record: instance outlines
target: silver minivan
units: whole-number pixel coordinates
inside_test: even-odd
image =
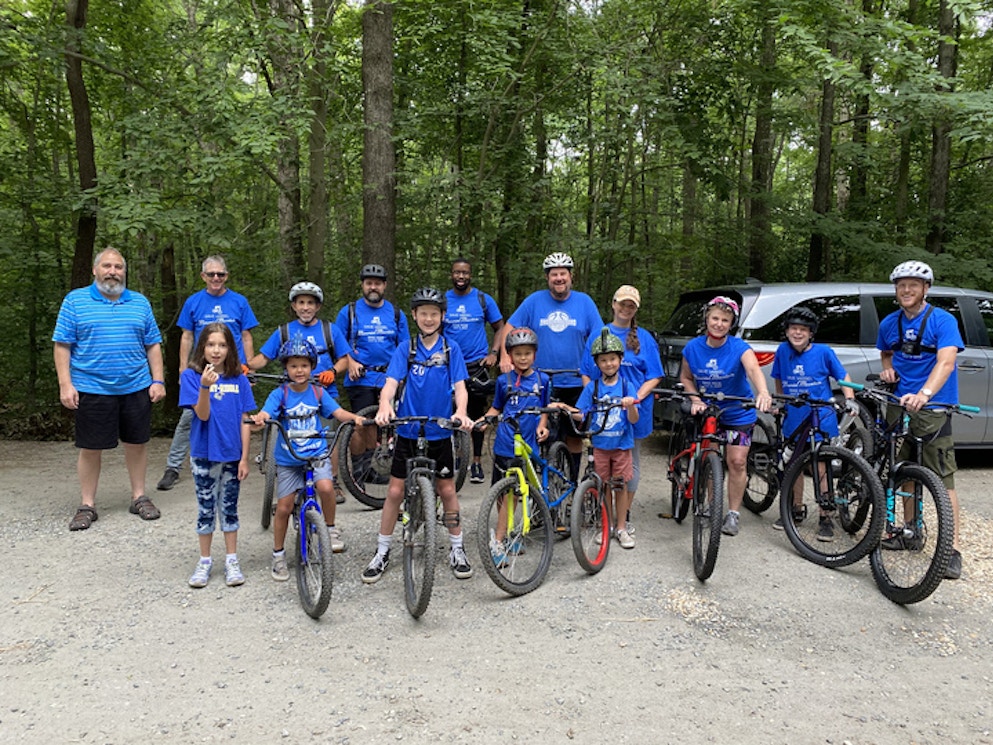
[[[757,282],[696,290],[682,294],[672,316],[658,336],[667,375],[665,386],[677,381],[682,349],[692,337],[702,334],[702,311],[705,303],[717,295],[730,296],[740,303],[741,318],[737,334],[750,344],[768,378],[776,349],[783,338],[782,320],[786,311],[795,305],[802,305],[814,311],[821,319],[815,341],[831,345],[854,382],[864,382],[867,374],[881,371],[879,353],[875,345],[880,320],[897,308],[893,285],[868,283],[825,283],[765,284]],[[957,320],[966,348],[958,357],[960,402],[981,407],[981,413],[972,418],[955,417],[953,431],[958,447],[988,447],[993,444],[993,425],[989,424],[993,375],[993,293],[951,287],[933,286],[928,295],[929,302],[950,312]],[[673,411],[660,407],[656,413],[657,425],[673,419]]]

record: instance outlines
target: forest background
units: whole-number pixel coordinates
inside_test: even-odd
[[[428,283],[447,288],[450,258],[464,254],[474,262],[475,283],[495,295],[505,315],[543,282],[540,261],[550,251],[565,250],[577,259],[576,288],[589,292],[606,313],[615,286],[630,281],[642,291],[641,325],[660,327],[682,291],[721,282],[885,279],[893,264],[911,257],[929,260],[943,284],[990,288],[993,272],[988,239],[993,221],[993,55],[990,2],[963,0],[353,0],[4,0],[0,22],[0,435],[61,437],[67,430],[52,366],[51,334],[61,299],[70,288],[89,283],[94,252],[112,244],[129,260],[129,286],[149,296],[164,334],[170,404],[176,403],[179,330],[174,323],[184,298],[202,287],[199,262],[210,253],[227,256],[232,288],[248,296],[259,319],[257,345],[288,315],[287,288],[300,278],[316,281],[326,289],[325,318],[359,294],[358,268],[368,261],[387,265],[397,299]],[[156,414],[164,432],[177,410],[168,404]]]

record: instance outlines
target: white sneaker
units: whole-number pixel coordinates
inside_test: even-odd
[[[289,578],[289,574],[285,553],[282,555],[272,557],[272,562],[271,573],[274,580],[279,581],[287,581]]]
[[[188,582],[189,586],[195,588],[202,588],[207,586],[211,574],[212,564],[209,560],[205,561],[201,559],[198,562],[195,569]]]
[[[245,581],[244,575],[240,569],[238,558],[226,559],[225,566],[225,579],[227,586],[232,587],[242,585]]]
[[[333,554],[334,553],[340,553],[345,551],[345,544],[341,536],[341,531],[335,526],[329,526],[328,529]]]
[[[616,536],[622,548],[629,549],[633,549],[635,546],[635,542],[628,530],[622,529],[617,531]]]

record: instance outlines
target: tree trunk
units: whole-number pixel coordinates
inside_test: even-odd
[[[97,176],[90,104],[82,73],[82,33],[85,27],[89,0],[67,0],[66,80],[73,113],[75,137],[75,146],[80,188],[84,192],[97,186]],[[97,227],[96,197],[83,197],[82,206],[75,217],[76,234],[71,283],[72,287],[82,287],[92,282],[92,265]]]
[[[325,29],[332,21],[333,11],[328,5],[328,0],[313,0],[312,7],[314,21],[311,48],[313,52],[313,62],[309,74],[309,90],[312,109],[311,125],[308,140],[309,162],[309,194],[307,236],[307,278],[320,285],[324,286],[325,247],[327,243],[329,212],[326,170],[327,153],[328,99],[327,66],[324,47]]]
[[[932,254],[941,254],[946,240],[946,226],[945,222],[950,171],[951,139],[951,123],[948,113],[940,112],[932,127],[932,151],[930,169],[928,216],[928,231],[926,239],[926,249]],[[950,36],[957,35],[958,25],[954,13],[947,0],[941,0],[939,7],[939,22],[938,71],[944,79],[956,76],[958,43],[947,41]],[[951,92],[951,83],[938,86],[938,92]]]
[[[772,131],[773,101],[775,89],[773,76],[777,55],[775,32],[771,18],[766,17],[761,20],[762,45],[759,68],[759,79],[756,89],[755,129],[752,145],[752,174],[749,194],[748,265],[749,274],[760,279],[764,279],[766,255],[771,248],[770,207],[769,203],[772,175],[773,140]],[[765,9],[763,13],[767,15],[769,11]]]
[[[824,233],[821,221],[830,211],[832,183],[831,170],[833,147],[833,128],[835,85],[830,79],[825,79],[822,84],[822,97],[819,124],[819,137],[813,196],[813,210],[815,214],[815,220],[810,239],[806,280],[810,282],[823,280],[830,275],[830,241]],[[829,41],[827,47],[829,54],[837,55],[837,44]]]
[[[364,138],[362,162],[363,180],[363,262],[383,264],[391,278],[395,277],[396,192],[395,151],[392,139],[393,111],[393,5],[385,0],[366,0],[362,21],[363,46],[362,53],[362,79],[364,95]]]
[[[167,382],[165,404],[165,411],[174,411],[178,405],[179,381],[179,351],[182,329],[176,322],[180,312],[180,305],[176,277],[174,244],[170,242],[163,247],[159,272],[159,280],[161,284],[162,319],[166,319],[164,354],[164,373]]]

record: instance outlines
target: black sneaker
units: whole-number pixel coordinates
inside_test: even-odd
[[[944,578],[947,579],[955,580],[961,578],[962,566],[962,554],[957,550],[953,548]]]
[[[473,572],[469,564],[467,556],[463,547],[453,547],[450,552],[450,565],[455,577],[459,579],[467,579],[472,577]]]
[[[177,469],[167,468],[158,483],[156,489],[162,491],[171,490],[179,480],[179,473]]]
[[[470,483],[483,483],[485,479],[483,469],[481,463],[472,463],[470,469]]]
[[[833,541],[835,537],[832,522],[830,516],[820,516],[818,530],[816,536],[817,540],[823,542],[829,542]]]
[[[362,581],[367,584],[377,583],[389,565],[389,550],[384,555],[377,552],[368,566],[362,574]]]

